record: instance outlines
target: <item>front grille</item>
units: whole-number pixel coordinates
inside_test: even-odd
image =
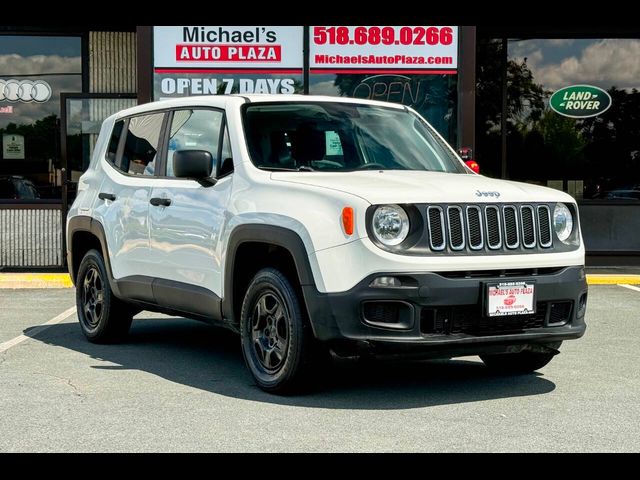
[[[533,252],[537,250],[550,248],[552,245],[550,208],[546,205],[488,204],[484,205],[429,205],[425,212],[430,250],[456,252],[466,251],[470,253],[489,252]]]
[[[492,317],[488,317],[483,314],[480,305],[468,305],[448,307],[428,308],[423,308],[421,312],[421,334],[457,334],[486,335],[504,333],[516,333],[524,330],[540,328],[544,327],[547,310],[547,302],[537,302],[536,307],[536,313],[531,315],[519,315]]]

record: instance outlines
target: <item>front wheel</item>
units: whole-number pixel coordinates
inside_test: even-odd
[[[266,391],[276,393],[291,393],[301,387],[313,361],[313,346],[314,340],[310,325],[304,314],[298,294],[288,279],[278,270],[266,267],[258,272],[249,285],[242,305],[240,322],[242,351],[247,366],[259,387]]]
[[[557,352],[551,351],[548,353],[527,351],[517,353],[480,355],[480,357],[487,367],[497,372],[511,374],[524,374],[533,372],[544,367],[553,359]],[[554,350],[558,348],[561,342],[549,344],[550,350]]]

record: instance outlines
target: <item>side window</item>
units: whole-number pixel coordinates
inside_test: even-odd
[[[220,134],[220,130],[223,118],[223,112],[212,110],[193,110],[176,110],[174,113],[170,130],[167,157],[166,176],[170,177],[174,176],[173,160],[175,152],[186,150],[202,150],[207,151],[211,154],[214,164],[220,161],[218,158]],[[213,167],[213,163],[210,168],[210,173]]]
[[[115,165],[116,163],[116,156],[118,147],[123,130],[124,126],[124,120],[120,120],[115,123],[109,143],[106,156],[107,161]]]
[[[164,113],[153,114],[131,117],[129,121],[122,158],[120,164],[120,169],[130,174],[141,175],[154,175],[159,145],[160,134],[164,117]]]

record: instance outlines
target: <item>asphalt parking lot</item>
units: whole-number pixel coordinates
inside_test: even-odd
[[[640,291],[613,285],[590,287],[587,334],[580,340],[565,342],[558,357],[536,375],[505,377],[490,375],[477,357],[443,361],[360,363],[347,361],[334,366],[323,388],[302,396],[278,397],[264,393],[255,386],[244,366],[237,336],[193,321],[142,312],[133,325],[128,343],[103,347],[85,342],[74,314],[44,329],[33,328],[59,316],[74,305],[74,289],[0,290],[0,357],[0,452],[28,451],[248,451],[252,452],[327,451],[534,451],[567,452],[600,451],[640,451],[640,354]]]

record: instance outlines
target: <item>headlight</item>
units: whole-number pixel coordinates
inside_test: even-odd
[[[566,241],[570,236],[573,230],[573,217],[568,207],[562,203],[557,203],[554,209],[553,216],[554,229],[557,236],[563,243],[567,243]]]
[[[378,207],[375,211],[373,217],[373,232],[376,238],[383,244],[389,246],[394,246],[403,242],[407,237],[409,230],[409,220],[407,214],[403,208],[397,205],[384,205]]]

